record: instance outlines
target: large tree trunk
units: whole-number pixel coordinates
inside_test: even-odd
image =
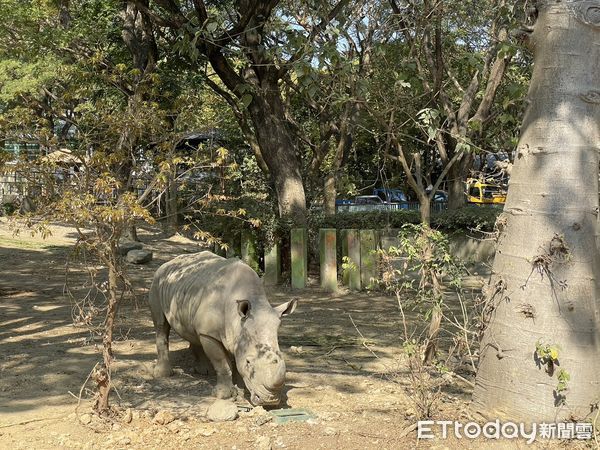
[[[465,155],[450,168],[448,176],[448,209],[453,210],[466,206],[465,184],[469,167],[472,161],[472,157],[469,155]]]
[[[266,92],[255,95],[249,107],[261,152],[275,186],[277,197],[280,217],[290,219],[294,225],[304,225],[306,221],[306,203],[305,194],[301,171],[301,161],[294,141],[285,121],[285,110],[278,92],[274,92],[275,88],[268,85],[263,88]]]
[[[598,155],[600,144],[600,1],[547,1],[539,2],[538,20],[531,38],[535,49],[533,75],[529,92],[530,103],[524,121],[506,204],[504,228],[501,234],[487,294],[490,320],[482,338],[480,362],[474,394],[474,407],[485,415],[537,422],[589,418],[600,399],[600,323],[599,289],[600,255],[598,251]],[[558,378],[563,369],[571,376],[563,391]],[[547,350],[558,350],[558,356],[548,356]]]

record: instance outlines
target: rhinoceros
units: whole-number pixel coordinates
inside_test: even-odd
[[[171,327],[179,335],[190,343],[190,347],[205,372],[209,361],[217,374],[217,384],[214,394],[219,398],[229,398],[236,395],[232,375],[237,370],[250,394],[250,401],[255,405],[279,405],[285,380],[286,366],[278,344],[278,331],[282,317],[291,314],[297,306],[295,298],[274,308],[269,304],[261,281],[255,271],[237,258],[226,259],[205,250],[199,253],[179,256],[161,266],[155,273],[149,294],[149,303],[155,328],[158,359],[154,371],[155,377],[165,377],[172,373],[169,357],[168,343]]]

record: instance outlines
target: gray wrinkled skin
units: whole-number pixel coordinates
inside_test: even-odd
[[[236,368],[250,393],[250,401],[256,405],[279,404],[285,379],[286,366],[279,348],[277,335],[281,317],[292,313],[296,306],[295,299],[274,308],[268,303],[261,280],[251,268],[238,259],[226,259],[207,251],[196,254],[179,256],[161,266],[155,273],[149,295],[149,302],[155,327],[158,359],[154,372],[155,377],[169,376],[172,372],[169,358],[168,341],[171,328],[189,342],[203,373],[207,373],[210,363],[217,374],[217,384],[215,394],[218,398],[230,398],[236,393],[232,380],[232,373]]]

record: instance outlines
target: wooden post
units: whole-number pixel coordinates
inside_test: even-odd
[[[263,278],[265,284],[273,286],[279,284],[281,281],[281,261],[280,246],[278,243],[274,243],[270,248],[265,248],[264,262],[265,264],[265,270]]]
[[[348,230],[345,229],[340,230],[341,252],[341,262],[339,266],[339,270],[342,274],[342,285],[347,286],[349,285],[349,271],[343,270],[343,266],[345,258],[348,258]]]
[[[336,262],[337,248],[336,229],[319,229],[319,243],[320,265],[320,277],[321,287],[329,291],[334,292],[337,290],[337,267]]]
[[[361,290],[361,250],[359,238],[359,230],[347,230],[346,239],[347,243],[348,263],[351,267],[347,267],[345,271],[348,277],[348,285],[351,290]]]
[[[226,258],[231,258],[236,257],[241,255],[240,246],[240,239],[239,235],[237,235],[227,240],[228,247],[226,251]]]
[[[361,283],[363,287],[370,288],[373,284],[374,280],[376,280],[378,275],[377,270],[377,258],[376,251],[378,246],[377,243],[377,233],[373,230],[360,230],[360,271]]]
[[[253,233],[249,230],[242,230],[241,235],[241,257],[244,262],[250,266],[253,270],[258,271],[259,269],[258,259],[255,239]]]
[[[292,288],[299,289],[306,287],[307,277],[307,230],[303,228],[295,228],[291,230],[291,250],[292,282]]]

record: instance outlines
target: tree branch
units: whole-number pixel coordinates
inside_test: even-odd
[[[307,38],[307,42],[280,67],[276,77],[282,78],[286,72],[288,72],[292,67],[294,63],[300,59],[308,47],[319,33],[339,14],[341,10],[350,0],[339,0],[326,17],[324,18],[312,29]]]

